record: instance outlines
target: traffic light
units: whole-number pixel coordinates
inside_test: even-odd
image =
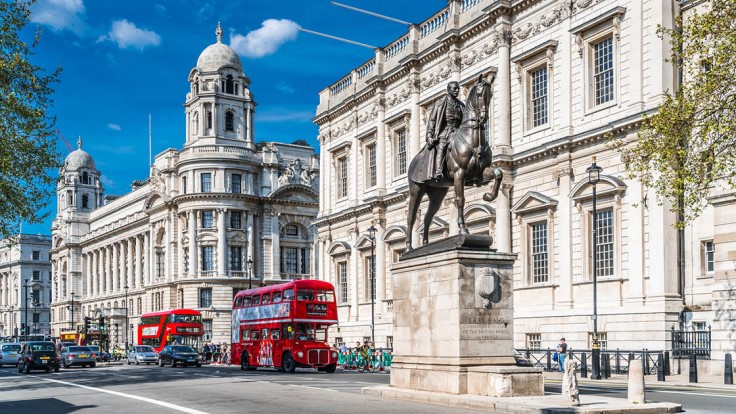
[[[90,326],[90,317],[86,317],[85,315],[84,320],[84,333],[87,334],[88,334]]]
[[[21,323],[21,330],[20,334],[23,335],[25,335],[25,329],[26,331],[25,323]]]
[[[105,322],[104,317],[100,316],[99,319],[98,324],[99,328],[98,328],[100,332],[104,332],[105,330]]]

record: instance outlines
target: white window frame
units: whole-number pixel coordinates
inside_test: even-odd
[[[349,185],[350,173],[349,175],[350,169],[349,160],[346,156],[341,158],[337,159],[336,178],[336,192],[337,200],[342,200],[348,198],[350,189]]]
[[[621,99],[621,75],[620,56],[621,52],[620,37],[620,25],[622,16],[626,11],[625,7],[618,6],[606,12],[601,13],[594,18],[575,27],[570,32],[575,35],[575,43],[577,44],[579,56],[583,59],[584,89],[584,110],[586,115],[604,109],[620,105]],[[613,86],[613,99],[600,104],[596,104],[595,63],[595,45],[609,38],[612,42]]]
[[[549,286],[555,284],[555,268],[554,264],[555,252],[554,237],[556,226],[556,213],[557,201],[540,193],[530,192],[520,198],[511,209],[519,225],[522,250],[520,255],[521,261],[521,269],[523,280],[523,286],[531,288]],[[533,225],[546,221],[547,227],[547,280],[543,282],[534,282],[533,267],[532,237]]]
[[[526,230],[529,232],[529,244],[528,248],[529,260],[529,267],[528,271],[530,278],[530,284],[535,285],[549,283],[550,271],[550,263],[549,250],[550,246],[549,227],[549,222],[546,220],[542,220],[529,223]],[[538,239],[544,242],[544,253],[546,259],[540,262],[545,270],[543,275],[539,275],[535,274],[537,261],[535,256],[538,254],[543,254],[535,251],[535,242],[538,240],[536,236],[536,227],[544,225],[544,237]],[[538,280],[543,278],[543,280]]]
[[[701,271],[702,275],[707,276],[712,276],[715,272],[715,244],[713,239],[706,240],[701,240]],[[709,254],[711,257],[711,262],[709,263]],[[712,268],[709,269],[709,264],[711,264]]]
[[[554,101],[552,93],[554,89],[554,57],[558,42],[553,40],[549,40],[530,49],[510,59],[516,65],[517,79],[520,83],[521,93],[523,97],[522,101],[522,109],[524,116],[523,126],[524,130],[524,134],[529,134],[552,128],[553,124],[553,103]],[[533,75],[537,70],[546,69],[546,122],[535,126],[534,124],[533,85]]]
[[[409,152],[408,143],[409,143],[408,136],[408,129],[406,125],[402,125],[392,131],[394,160],[393,166],[394,170],[394,178],[405,176],[407,174],[409,162],[408,157]],[[403,163],[404,167],[402,173],[401,168],[402,159],[400,147],[402,134],[403,136],[404,147],[403,156]]]
[[[338,284],[339,294],[338,296],[339,304],[346,305],[350,303],[350,282],[348,272],[348,262],[344,260],[336,261],[336,271]]]

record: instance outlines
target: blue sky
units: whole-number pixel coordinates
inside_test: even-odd
[[[148,116],[152,116],[152,149],[154,155],[168,148],[183,147],[185,129],[183,103],[189,88],[187,77],[202,50],[216,41],[215,30],[219,20],[223,29],[223,41],[239,53],[256,102],[255,141],[292,142],[301,138],[317,148],[317,127],[311,121],[315,114],[319,91],[337,81],[351,70],[374,56],[373,50],[298,31],[299,27],[375,46],[385,46],[406,32],[407,26],[333,5],[327,0],[218,0],[205,2],[192,0],[129,0],[124,2],[100,0],[39,0],[32,8],[31,23],[20,36],[30,42],[37,26],[44,32],[32,62],[51,70],[57,66],[64,68],[59,83],[55,87],[53,113],[57,118],[57,128],[76,150],[77,137],[82,136],[84,149],[91,154],[101,172],[106,194],[124,194],[130,191],[130,182],[148,177]],[[339,3],[419,24],[447,4],[447,0],[344,0]],[[50,224],[56,209],[55,201],[51,199],[48,209],[52,214],[43,224],[23,224],[23,233],[50,234]],[[59,138],[59,150],[65,157],[68,151]]]

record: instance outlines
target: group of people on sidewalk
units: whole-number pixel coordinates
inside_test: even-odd
[[[211,343],[205,343],[202,348],[201,353],[203,362],[210,363],[220,363],[229,365],[230,361],[230,354],[228,346],[225,342],[218,345]]]

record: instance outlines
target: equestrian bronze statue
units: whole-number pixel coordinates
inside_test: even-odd
[[[412,251],[413,228],[422,198],[426,193],[429,201],[423,224],[422,245],[428,244],[429,229],[432,219],[439,209],[450,187],[454,188],[458,220],[459,234],[469,234],[464,219],[465,193],[465,185],[481,186],[494,180],[491,191],[483,196],[484,201],[491,202],[497,197],[502,179],[502,169],[492,169],[492,152],[486,137],[485,125],[492,92],[493,78],[487,82],[481,74],[470,90],[464,106],[455,104],[457,93],[453,81],[448,86],[448,95],[440,99],[433,107],[428,124],[427,143],[412,160],[408,169],[409,191],[409,208],[407,222],[406,251]],[[442,148],[442,134],[446,135],[446,149]],[[437,169],[437,157],[442,157]],[[459,121],[459,112],[463,113]]]

